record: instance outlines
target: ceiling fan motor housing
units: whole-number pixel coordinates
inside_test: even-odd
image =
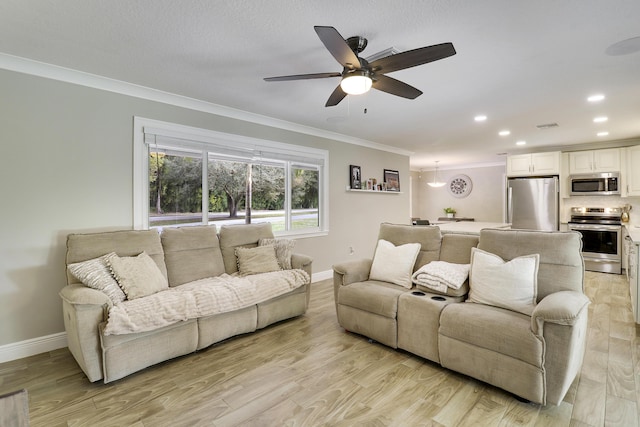
[[[369,41],[365,38],[360,36],[352,36],[354,37],[349,37],[346,41],[350,48],[357,54],[363,51],[366,47]]]

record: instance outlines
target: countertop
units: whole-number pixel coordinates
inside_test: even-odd
[[[634,243],[640,245],[640,227],[636,225],[636,226],[626,224],[625,226],[630,236]]]
[[[436,221],[434,225],[438,226],[443,234],[449,233],[468,234],[479,235],[481,229],[488,228],[509,228],[511,224],[505,223],[483,222],[475,222],[465,221],[455,222],[439,223]]]

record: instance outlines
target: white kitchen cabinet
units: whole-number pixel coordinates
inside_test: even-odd
[[[518,155],[512,155],[507,158],[507,176],[529,176],[552,175],[560,175],[560,166],[561,152],[546,152],[544,153],[537,153]]]
[[[569,164],[570,174],[592,173],[603,172],[620,172],[620,148],[615,148],[613,149],[607,149],[571,152],[569,154]]]
[[[624,156],[626,163],[625,172],[623,176],[623,192],[625,196],[640,196],[640,145],[624,148]]]

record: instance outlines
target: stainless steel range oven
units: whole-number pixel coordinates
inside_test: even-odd
[[[572,207],[571,212],[571,219],[568,225],[570,230],[582,233],[583,255],[586,270],[609,273],[621,274],[622,250],[622,227],[621,222],[622,208],[598,208]]]

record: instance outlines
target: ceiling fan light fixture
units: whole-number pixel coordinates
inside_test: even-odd
[[[352,95],[356,95],[363,94],[367,92],[371,89],[372,85],[372,80],[369,74],[366,70],[357,70],[359,71],[350,72],[342,78],[340,85],[343,91],[348,94]]]

